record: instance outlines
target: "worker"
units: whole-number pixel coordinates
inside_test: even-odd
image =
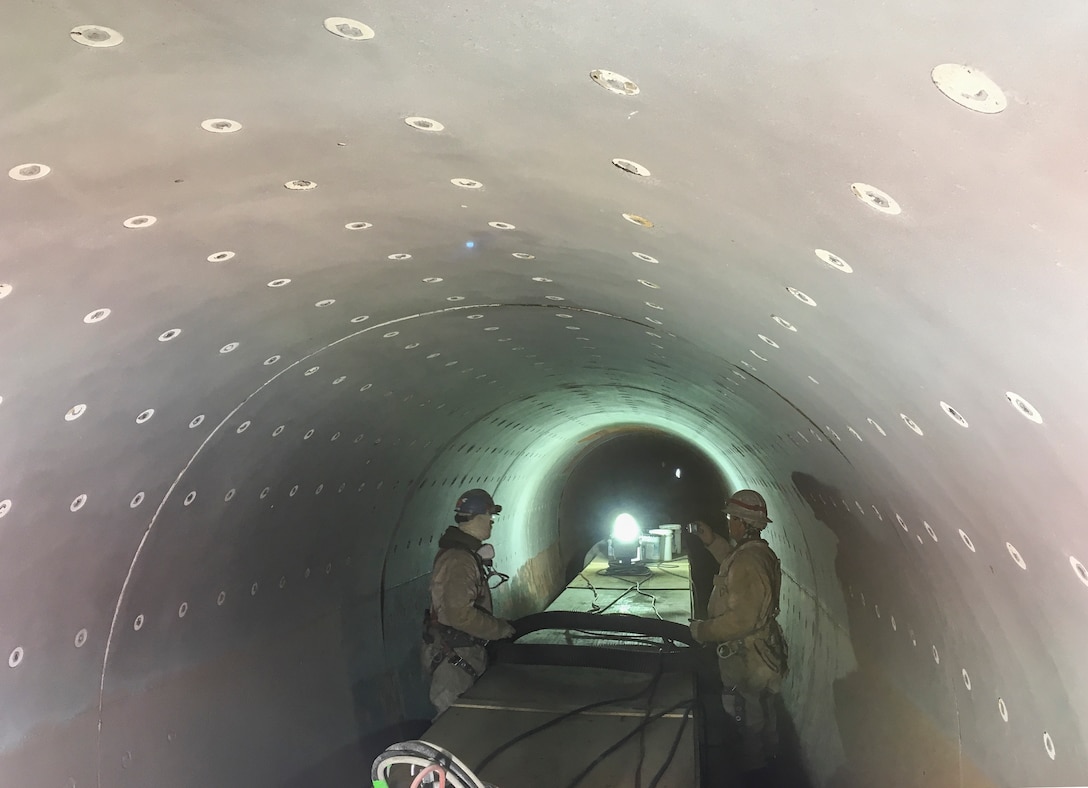
[[[509,622],[494,616],[489,577],[496,573],[491,566],[495,548],[485,542],[490,538],[495,517],[503,510],[484,489],[471,489],[457,499],[454,511],[456,525],[449,527],[441,537],[431,576],[430,587],[431,608],[425,612],[422,655],[424,666],[431,676],[430,699],[440,715],[483,674],[487,666],[486,642],[512,637],[515,629]]]
[[[707,619],[691,621],[692,636],[699,642],[717,644],[719,670],[723,683],[722,703],[726,713],[739,727],[741,743],[740,770],[748,774],[746,780],[751,785],[768,784],[770,765],[777,754],[778,748],[775,700],[787,671],[787,647],[778,621],[781,572],[779,559],[760,533],[771,522],[764,497],[754,490],[741,490],[728,498],[724,510],[732,543],[712,531],[704,522],[697,523],[697,535],[720,565],[707,606]]]

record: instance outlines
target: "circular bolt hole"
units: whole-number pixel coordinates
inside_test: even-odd
[[[758,334],[757,337],[770,346],[774,348],[779,349],[780,345],[772,339],[762,334]]]
[[[140,614],[135,617],[133,624],[133,630],[138,631],[144,626],[145,619],[143,614]]]
[[[938,538],[933,528],[927,522],[923,521],[923,525],[925,529],[934,542],[938,542]]]
[[[227,595],[225,591],[220,591],[217,597],[217,606],[221,606],[225,603]]]
[[[234,498],[236,494],[236,488],[232,488],[228,490],[224,497],[224,502],[230,502]]]
[[[88,638],[88,632],[85,628],[78,631],[74,639],[74,646],[77,648],[81,648],[86,642]]]
[[[332,305],[336,303],[335,299],[324,299],[315,303],[315,307],[320,308],[324,308]]]
[[[776,315],[772,315],[772,319],[779,325],[788,330],[792,332],[797,332],[798,329],[792,324],[788,321],[781,317]]]
[[[614,158],[611,163],[618,168],[626,172],[642,177],[649,177],[651,174],[647,168],[636,162],[621,158]]]
[[[86,503],[89,497],[85,494],[81,494],[75,498],[70,505],[70,511],[75,512],[81,509]]]
[[[834,268],[845,273],[853,273],[853,268],[840,257],[826,250],[820,249],[815,249],[815,254],[821,261]]]
[[[163,342],[167,342],[173,340],[182,333],[182,329],[174,328],[164,332],[158,337],[158,341]]]
[[[233,120],[222,118],[215,118],[202,121],[201,126],[204,130],[214,133],[233,133],[238,131],[242,128],[242,124]]]
[[[970,691],[972,688],[971,680],[969,675],[965,668],[961,672],[963,681],[967,690]]]
[[[412,255],[407,253],[395,253],[388,256],[388,259],[398,261],[411,259]]]
[[[317,185],[316,182],[302,179],[297,179],[284,183],[284,187],[290,190],[306,191],[315,189]]]
[[[106,319],[111,314],[111,310],[107,308],[101,308],[87,314],[83,319],[83,322],[90,324],[96,323]]]
[[[236,434],[241,434],[245,432],[251,425],[251,421],[247,420],[239,425],[236,429]]]
[[[941,400],[940,406],[945,413],[954,421],[961,426],[965,428],[969,426],[967,421],[956,409]]]
[[[813,307],[817,306],[817,303],[809,296],[803,292],[793,287],[788,287],[786,288],[789,293],[802,302]]]
[[[195,500],[197,496],[196,491],[190,491],[186,496],[183,502],[183,505],[188,506],[192,504]]]
[[[151,419],[155,413],[154,409],[147,409],[139,414],[136,418],[136,423],[141,424],[145,423]]]
[[[520,252],[512,253],[512,256],[518,259],[525,260],[530,260],[535,259],[534,255],[527,253]]]
[[[331,17],[324,20],[324,26],[327,31],[340,37],[351,40],[368,40],[374,38],[375,34],[374,30],[368,26],[354,19],[339,17]]]
[[[940,64],[931,71],[931,78],[937,88],[947,97],[958,104],[971,110],[986,114],[994,114],[1002,112],[1007,106],[1007,100],[1001,89],[989,78],[981,72],[961,64]]]
[[[47,165],[36,163],[27,163],[11,168],[8,172],[9,177],[15,180],[20,181],[36,180],[44,177],[51,172],[51,168]]]
[[[1052,761],[1056,759],[1056,752],[1054,743],[1049,733],[1044,731],[1043,737],[1043,741],[1046,752]]]
[[[451,183],[456,186],[467,189],[481,189],[484,185],[480,182],[475,180],[464,178],[451,178]]]
[[[267,286],[271,288],[277,288],[285,286],[291,282],[291,279],[285,278],[280,278],[271,281],[267,283]]]
[[[1027,569],[1025,561],[1015,546],[1008,542],[1007,541],[1006,546],[1008,551],[1013,560],[1020,568],[1025,570]]]
[[[265,360],[263,363],[264,366],[269,366],[273,365],[277,363],[281,360],[281,355],[274,355]]]
[[[960,528],[959,533],[964,543],[972,552],[976,552],[976,549],[972,541],[968,535]]]
[[[488,223],[490,227],[501,230],[512,230],[516,229],[515,225],[506,222],[498,221],[492,221]]]
[[[24,649],[21,647],[16,647],[9,655],[8,663],[10,668],[16,668],[22,663],[24,656]]]
[[[259,587],[258,583],[254,582],[251,586],[250,590],[251,596],[255,596],[259,591]]]
[[[1040,424],[1043,422],[1042,417],[1034,407],[1020,396],[1012,392],[1006,392],[1006,396],[1008,400],[1019,413],[1035,423]]]
[[[373,226],[371,223],[363,221],[358,221],[354,222],[351,222],[345,225],[345,228],[351,230],[363,230],[368,229]]]
[[[608,70],[596,69],[590,72],[591,79],[602,87],[616,94],[629,96],[638,94],[640,90],[637,84],[633,81],[617,73]]]
[[[210,255],[206,258],[210,262],[224,262],[232,259],[236,256],[234,251],[221,251]]]
[[[190,422],[189,427],[191,429],[195,428],[201,425],[205,419],[205,415],[199,415]]]
[[[651,228],[655,225],[651,220],[639,215],[628,213],[623,213],[622,217],[627,221],[645,228]]]
[[[940,656],[938,651],[935,645],[932,648],[932,655],[934,660],[936,664],[940,664]]]
[[[130,508],[136,508],[141,505],[145,498],[145,493],[141,491],[136,494],[130,502]]]
[[[439,132],[444,130],[444,125],[438,121],[428,118],[415,116],[404,119],[406,124],[418,130],[432,132]]]
[[[998,701],[998,707],[999,713],[1003,720],[1003,721],[1008,722],[1009,718],[1009,715],[1006,703],[1003,699],[999,697],[997,703]]]
[[[240,343],[236,342],[231,342],[219,349],[219,354],[227,354],[232,352],[240,346]]]
[[[1075,556],[1070,556],[1070,563],[1079,580],[1088,587],[1088,570]]]
[[[914,420],[906,415],[901,413],[900,415],[905,424],[913,431],[920,436],[925,435],[921,429]]]
[[[861,201],[876,210],[889,215],[897,215],[901,213],[901,209],[897,202],[886,193],[870,185],[862,183],[855,183],[850,186],[856,197]]]
[[[123,226],[130,229],[137,229],[149,227],[156,223],[158,219],[154,216],[146,215],[139,215],[127,219],[123,222]]]
[[[95,25],[80,25],[70,30],[70,37],[76,42],[86,46],[104,48],[117,46],[124,41],[122,34],[117,31],[107,27]]]

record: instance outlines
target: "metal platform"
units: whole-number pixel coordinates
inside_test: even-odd
[[[688,788],[699,783],[693,718],[684,719],[695,691],[692,676],[682,673],[646,673],[575,666],[494,664],[478,682],[421,737],[454,753],[473,770],[494,750],[533,728],[580,707],[600,701],[603,705],[574,715],[511,746],[478,773],[482,779],[501,788],[565,788],[597,760],[601,759],[578,784],[586,786],[634,785],[640,753],[644,753],[641,784],[648,787],[672,750],[676,751],[657,784],[658,788]],[[592,562],[557,598],[547,610],[587,612],[598,610],[686,624],[690,615],[690,586],[687,560],[683,558],[651,567],[648,579],[597,574],[608,567],[605,561]],[[564,629],[533,632],[518,640],[525,643],[566,644],[575,648],[608,648],[651,653],[661,650],[661,640],[581,630]],[[656,716],[641,735],[635,731],[646,718]]]

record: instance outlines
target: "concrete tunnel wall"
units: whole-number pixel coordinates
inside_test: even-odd
[[[1088,539],[1083,528],[1085,212],[1084,12],[1070,1],[1033,11],[1017,5],[699,4],[346,4],[132,6],[104,1],[10,4],[0,31],[3,177],[0,197],[0,654],[0,778],[14,786],[314,784],[326,764],[366,769],[343,755],[358,738],[427,712],[413,651],[434,543],[454,495],[467,486],[491,487],[507,508],[495,541],[512,582],[498,602],[507,613],[544,603],[562,578],[556,526],[563,470],[601,430],[659,428],[703,450],[733,486],[765,491],[776,526],[769,534],[786,570],[782,611],[794,665],[784,696],[815,784],[1087,785],[1085,644]]]

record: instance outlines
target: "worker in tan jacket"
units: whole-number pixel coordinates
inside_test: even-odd
[[[741,771],[755,773],[766,768],[769,760],[777,754],[777,730],[774,701],[787,670],[787,651],[785,641],[777,621],[781,580],[780,560],[760,534],[770,521],[764,498],[754,490],[741,490],[728,499],[724,511],[728,519],[729,532],[735,544],[716,534],[704,523],[697,523],[699,538],[720,564],[708,603],[706,620],[692,620],[691,631],[697,642],[716,644],[723,687],[722,701],[726,712],[741,728]]]
[[[490,581],[491,576],[507,577],[493,570],[494,547],[483,542],[490,538],[495,516],[502,511],[488,492],[475,488],[461,495],[455,506],[455,526],[450,526],[439,540],[439,549],[433,565],[430,586],[431,608],[425,613],[422,654],[424,666],[431,676],[430,699],[440,715],[483,674],[487,666],[486,642],[513,637],[514,629],[510,622],[494,617]]]

